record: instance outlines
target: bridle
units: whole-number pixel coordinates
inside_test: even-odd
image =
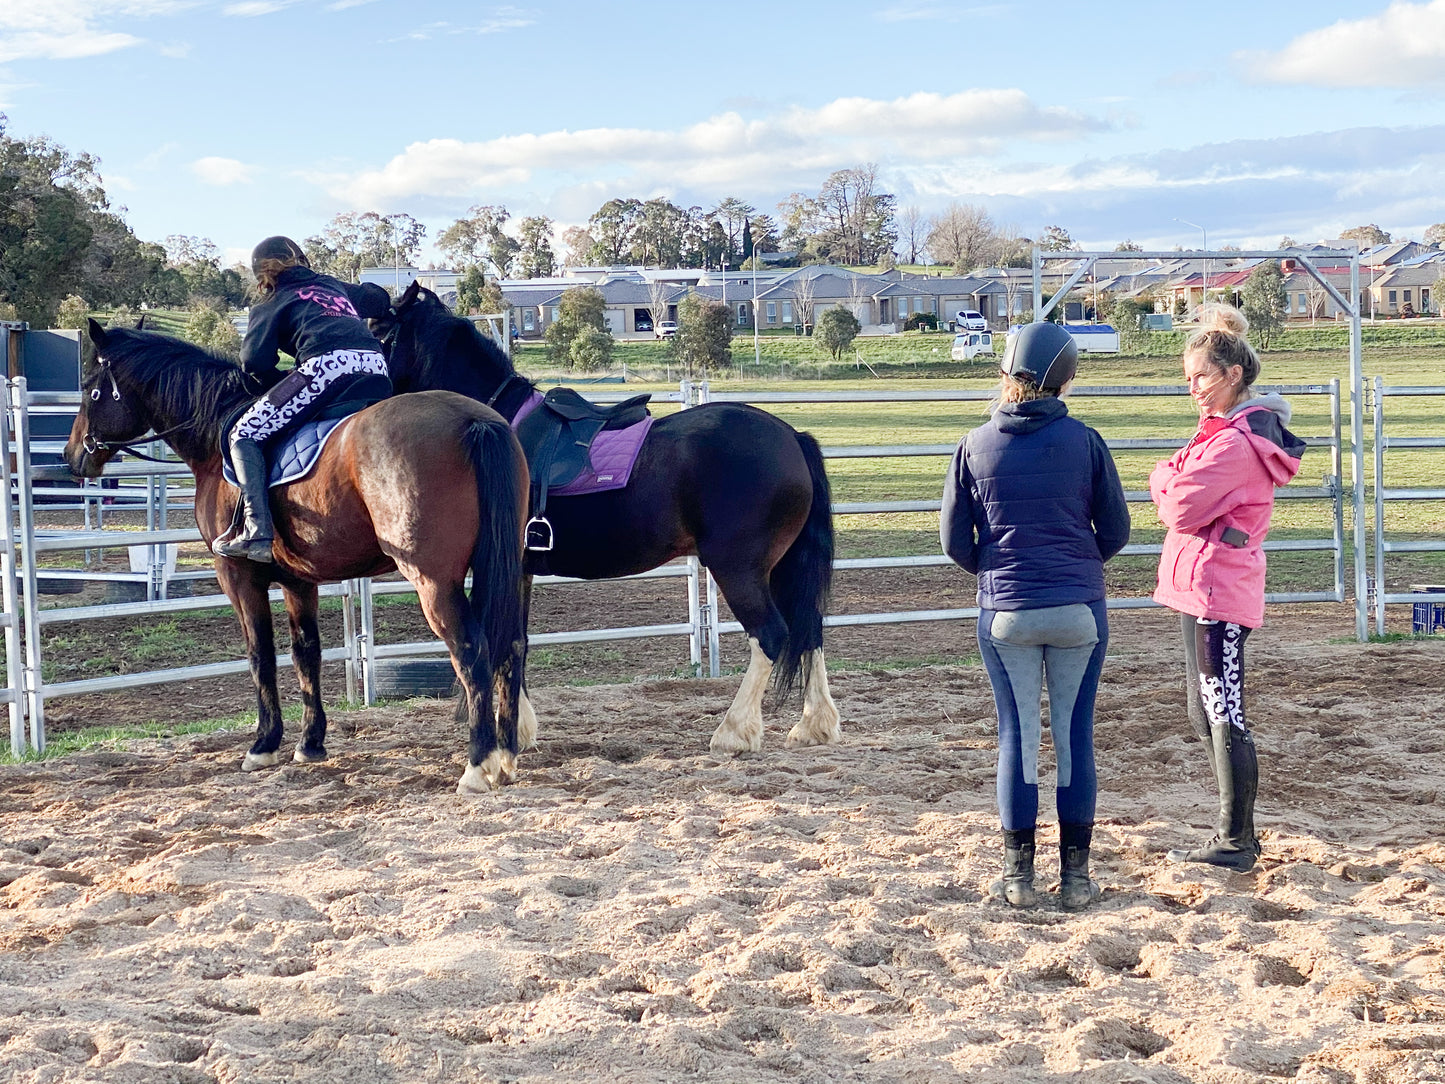
[[[124,452],[144,460],[159,463],[167,461],[138,450],[140,446],[168,436],[180,430],[193,427],[190,423],[183,422],[160,432],[153,432],[151,436],[129,441],[105,441],[97,439],[87,425],[87,432],[82,442],[82,448],[85,453],[93,456],[102,452]],[[105,358],[98,356],[97,361],[101,368],[103,378],[109,380],[111,399],[116,402],[121,401],[121,392],[111,367]],[[97,403],[101,397],[101,384],[98,380],[96,386],[90,390],[90,400]]]

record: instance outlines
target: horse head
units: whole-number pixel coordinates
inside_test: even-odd
[[[393,304],[397,326],[387,357],[396,391],[451,390],[489,404],[504,383],[517,379],[513,366],[502,349],[470,319],[454,314],[435,292],[414,281]]]
[[[118,377],[110,348],[122,346],[121,337],[129,333],[119,330],[108,331],[93,319],[88,319],[88,336],[95,349],[95,360],[84,377],[81,387],[81,405],[64,451],[64,457],[73,474],[83,477],[95,477],[101,474],[104,466],[125,444],[143,435],[151,426],[149,415],[136,395],[122,393],[123,377]]]

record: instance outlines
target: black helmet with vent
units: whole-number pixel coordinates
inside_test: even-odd
[[[1016,377],[1027,377],[1039,388],[1056,392],[1074,378],[1077,370],[1078,350],[1074,339],[1064,327],[1050,322],[1039,322],[1026,325],[1008,340],[1001,365],[1001,372]]]

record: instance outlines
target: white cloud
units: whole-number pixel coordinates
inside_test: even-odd
[[[193,5],[193,0],[36,0],[4,0],[0,5],[0,62],[24,59],[75,59],[105,54],[137,45],[143,40],[128,33],[104,29],[104,25],[120,18],[140,18],[171,14]]]
[[[242,1],[226,5],[223,9],[223,15],[234,17],[256,17],[274,13],[290,6],[290,0],[240,0]]]
[[[425,41],[439,36],[482,35],[502,33],[536,25],[537,19],[531,12],[511,7],[501,7],[494,10],[490,16],[475,24],[457,24],[446,21],[437,21],[412,27],[392,41]],[[338,0],[338,5],[349,5],[369,0]]]
[[[812,174],[894,156],[916,159],[995,154],[1007,144],[1074,139],[1109,126],[1103,120],[1069,109],[1037,106],[1021,90],[969,90],[955,95],[921,93],[889,101],[858,98],[838,99],[818,109],[795,108],[756,120],[729,111],[677,130],[615,128],[514,135],[481,142],[439,139],[412,144],[382,167],[353,176],[314,177],[335,196],[358,206],[380,206],[415,197],[461,198],[532,183],[538,172],[555,172],[577,179],[601,172],[623,177],[631,189],[668,189],[695,183],[748,188],[793,184],[778,178]]]
[[[976,18],[1007,13],[1007,5],[999,3],[961,7],[957,5],[919,0],[905,0],[877,11],[874,17],[882,22],[935,21],[958,22],[966,18]]]
[[[1395,2],[1381,13],[1360,19],[1346,20],[1301,35],[1277,52],[1241,52],[1236,57],[1250,78],[1263,82],[1344,87],[1388,87],[1415,86],[1445,82],[1445,0],[1429,0],[1423,3]]]
[[[190,170],[204,183],[216,186],[227,186],[251,182],[254,168],[232,158],[211,156],[201,158],[191,163]]]

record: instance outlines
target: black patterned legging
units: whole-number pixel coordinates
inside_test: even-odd
[[[1238,624],[1182,615],[1181,624],[1185,648],[1187,697],[1190,720],[1196,732],[1207,740],[1211,726],[1229,726],[1232,730],[1248,735],[1243,692],[1244,670],[1244,644],[1251,630]]]
[[[386,359],[379,353],[362,350],[338,350],[305,360],[275,385],[238,419],[231,433],[231,439],[246,439],[263,442],[290,426],[306,419],[319,404],[326,389],[337,381],[359,373],[387,376]]]

